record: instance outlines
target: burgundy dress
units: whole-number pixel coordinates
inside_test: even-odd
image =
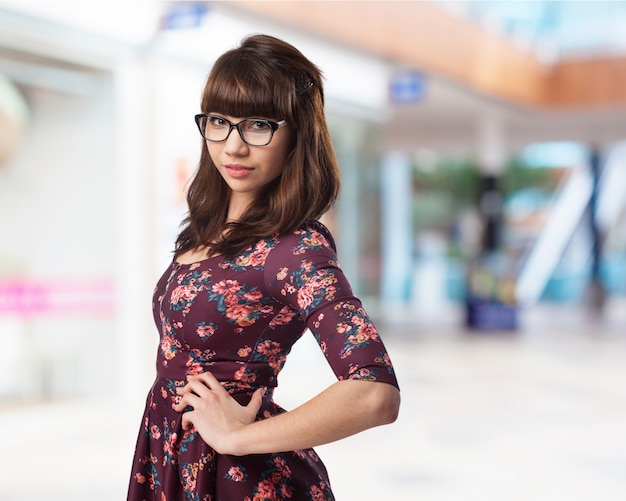
[[[234,456],[218,454],[204,442],[195,429],[182,430],[182,414],[171,408],[177,400],[175,389],[185,384],[185,376],[210,371],[240,404],[247,404],[253,392],[262,385],[268,388],[257,420],[285,412],[272,398],[278,375],[293,344],[309,328],[339,380],[350,379],[380,381],[397,386],[395,375],[386,350],[375,328],[352,291],[338,265],[331,234],[321,223],[313,221],[292,234],[260,240],[253,248],[230,261],[218,256],[188,265],[172,262],[157,284],[153,306],[155,320],[160,332],[156,379],[147,397],[146,408],[137,442],[127,500],[191,501],[334,500],[325,466],[312,448],[283,453]]]

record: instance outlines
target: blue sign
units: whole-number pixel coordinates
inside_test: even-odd
[[[195,28],[200,27],[204,18],[208,12],[208,7],[205,3],[197,2],[172,2],[162,19],[161,26],[161,30],[169,30]]]
[[[426,80],[423,74],[414,71],[395,75],[391,80],[390,85],[390,98],[392,103],[414,103],[419,101],[424,97],[426,84]]]

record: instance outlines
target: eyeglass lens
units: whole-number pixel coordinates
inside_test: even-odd
[[[244,141],[251,145],[262,146],[268,144],[271,140],[273,134],[273,130],[269,122],[263,120],[249,119],[244,120],[236,124],[232,124],[223,117],[209,115],[200,117],[198,123],[200,130],[206,139],[217,142],[224,141],[229,135],[230,131],[234,128],[238,129],[239,133]]]

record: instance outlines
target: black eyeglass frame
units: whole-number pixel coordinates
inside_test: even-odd
[[[194,115],[194,119],[200,133],[203,138],[208,141],[217,143],[226,141],[230,135],[233,129],[238,129],[237,130],[243,142],[251,146],[265,146],[269,145],[273,138],[274,132],[287,124],[286,120],[274,121],[263,119],[247,118],[236,123],[231,122],[221,115],[209,114],[202,113]],[[269,125],[271,130],[269,140],[263,144],[250,144],[245,138],[239,126],[243,123],[251,120],[257,122],[265,123]],[[200,122],[204,118],[212,118],[210,117],[223,120],[229,124],[229,129],[224,139],[220,140],[209,139],[205,135]]]

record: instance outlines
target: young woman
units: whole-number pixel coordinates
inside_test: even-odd
[[[340,269],[331,234],[317,219],[333,205],[339,193],[339,173],[324,115],[324,101],[320,70],[291,45],[270,36],[258,35],[245,39],[240,47],[223,54],[214,65],[203,91],[202,112],[194,118],[204,139],[200,163],[188,193],[189,214],[177,239],[174,259],[156,286],[153,309],[161,340],[157,356],[157,378],[149,394],[134,458],[128,501],[334,500],[326,469],[312,448],[396,420],[400,400],[398,386],[388,354],[377,332]],[[293,411],[285,411],[272,400],[273,390],[290,349],[307,328],[312,332],[339,381]]]

